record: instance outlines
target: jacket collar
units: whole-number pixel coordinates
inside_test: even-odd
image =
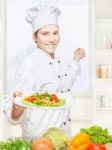
[[[52,64],[56,62],[57,61],[57,57],[53,56],[55,57],[53,58],[43,50],[39,48],[35,48],[35,53],[41,57],[39,58],[43,58],[42,59],[50,64]]]

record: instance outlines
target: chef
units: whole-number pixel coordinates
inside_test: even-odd
[[[40,6],[28,9],[26,18],[27,22],[31,24],[33,31],[33,39],[36,44],[36,48],[32,54],[26,58],[26,59],[18,72],[19,76],[18,83],[9,96],[6,101],[4,109],[4,112],[9,122],[13,125],[20,124],[22,131],[22,137],[25,139],[32,139],[41,136],[48,128],[53,127],[57,127],[66,131],[69,135],[70,129],[69,127],[71,119],[70,118],[70,108],[57,109],[51,110],[46,109],[42,110],[37,108],[28,108],[18,105],[14,103],[16,97],[21,96],[27,91],[50,92],[54,93],[56,92],[65,93],[69,92],[73,85],[76,78],[79,73],[80,69],[79,61],[85,56],[85,52],[82,48],[78,48],[74,53],[72,62],[68,66],[65,73],[63,71],[62,64],[59,58],[55,56],[55,51],[59,43],[60,39],[59,31],[58,18],[60,11],[57,7],[46,5],[38,5]]]

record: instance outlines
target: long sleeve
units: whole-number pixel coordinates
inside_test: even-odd
[[[74,59],[70,65],[69,64],[66,71],[63,75],[61,79],[61,81],[59,87],[57,91],[60,92],[66,92],[70,91],[70,90],[72,87],[77,77],[80,73],[80,64],[75,60]]]
[[[4,104],[4,108],[3,111],[6,117],[8,122],[12,125],[14,125],[18,124],[23,120],[25,113],[24,111],[20,118],[16,121],[15,121],[11,118],[12,110],[13,102],[13,98],[10,94],[10,97],[9,95]]]
[[[24,65],[23,64],[21,68],[18,72],[18,76],[19,76],[16,87],[14,88],[6,100],[4,106],[4,112],[6,117],[10,124],[11,123],[13,125],[20,123],[23,119],[25,114],[25,110],[23,113],[20,118],[16,121],[12,120],[11,116],[13,103],[13,97],[12,95],[13,91],[19,90],[17,91],[22,91],[23,93],[27,91],[32,90],[33,86],[35,82],[35,75],[32,69],[31,68],[31,64],[28,60]]]

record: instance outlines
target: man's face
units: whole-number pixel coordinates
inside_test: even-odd
[[[59,27],[55,25],[47,25],[45,26],[41,28],[40,28],[36,34],[34,34],[34,39],[37,43],[37,46],[43,50],[44,51],[50,54],[53,54],[59,43],[60,39],[59,31]]]

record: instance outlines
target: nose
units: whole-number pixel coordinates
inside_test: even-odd
[[[55,40],[55,36],[51,34],[50,36],[49,34],[49,40],[50,42],[54,42]]]

